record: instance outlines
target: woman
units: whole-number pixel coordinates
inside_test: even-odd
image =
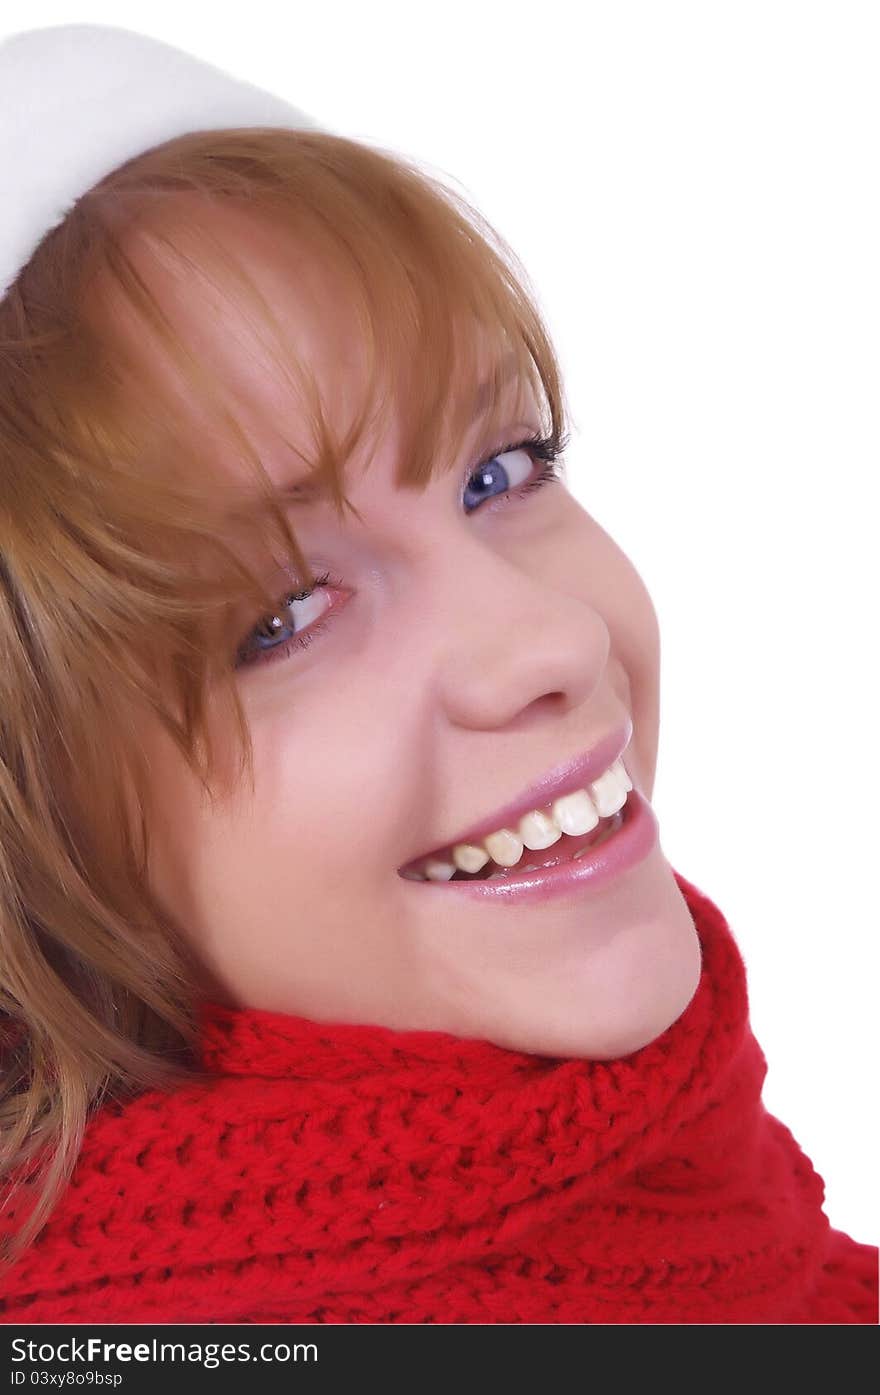
[[[763,1057],[749,1030],[742,963],[721,912],[665,860],[651,803],[659,735],[659,642],[655,610],[632,563],[564,487],[565,403],[556,355],[514,255],[475,211],[406,162],[333,134],[230,122],[230,129],[187,129],[138,152],[90,186],[22,266],[0,302],[2,913],[4,1255],[0,1311],[10,1321],[861,1322],[876,1320],[876,1251],[828,1227],[819,1179],[789,1133],[762,1108]]]

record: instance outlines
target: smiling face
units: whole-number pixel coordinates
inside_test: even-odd
[[[292,589],[278,573],[279,609],[273,621],[245,615],[229,641],[242,656],[236,679],[254,744],[254,787],[213,803],[158,724],[143,729],[151,769],[150,886],[199,953],[206,991],[217,1000],[313,1018],[441,1030],[538,1053],[604,1058],[626,1054],[658,1036],[683,1011],[696,986],[700,962],[695,926],[658,843],[633,867],[592,888],[588,883],[537,901],[474,896],[464,882],[426,885],[400,877],[399,869],[491,815],[552,769],[632,724],[624,759],[637,791],[649,800],[654,782],[659,722],[659,636],[651,600],[630,561],[558,479],[531,489],[543,466],[524,451],[498,452],[541,432],[542,417],[530,386],[509,383],[503,435],[489,440],[479,414],[463,447],[418,491],[396,485],[399,443],[393,419],[349,461],[345,492],[356,511],[342,516],[327,499],[291,505],[297,539],[314,574],[329,579],[307,599],[281,602]],[[303,473],[281,436],[308,451],[306,426],[273,364],[254,347],[245,317],[226,305],[221,325],[195,281],[183,285],[146,255],[142,266],[153,290],[234,396],[269,473],[278,484]],[[232,209],[211,210],[212,231],[244,259],[299,356],[315,373],[328,415],[345,416],[357,395],[359,364],[343,306],[317,274],[293,285],[271,234]],[[208,445],[213,426],[192,412],[181,425]],[[216,466],[234,476],[236,467],[217,436]],[[149,366],[159,377],[170,372],[158,356]]]

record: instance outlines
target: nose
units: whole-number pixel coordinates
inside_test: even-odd
[[[465,728],[510,730],[553,715],[559,716],[590,701],[604,680],[610,652],[610,633],[602,615],[587,602],[559,589],[537,573],[475,542],[469,547],[458,546],[431,608],[442,638],[436,679],[440,698],[450,721]]]

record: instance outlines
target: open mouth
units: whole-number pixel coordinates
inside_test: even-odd
[[[522,857],[512,867],[502,867],[491,859],[478,871],[470,873],[457,868],[451,876],[428,878],[423,871],[426,863],[432,860],[439,865],[448,864],[450,849],[440,850],[429,859],[422,857],[400,869],[400,875],[408,880],[423,881],[478,881],[507,878],[537,869],[551,867],[574,860],[609,839],[623,825],[625,805],[616,812],[599,820],[598,824],[587,833],[578,835],[563,834],[552,846],[538,851],[525,850]]]

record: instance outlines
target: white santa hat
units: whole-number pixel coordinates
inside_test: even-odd
[[[81,23],[24,31],[0,42],[0,297],[7,291],[46,233],[58,224],[78,198],[126,160],[180,134],[198,130],[259,126],[317,130],[317,122],[279,97],[243,81],[172,46],[124,28]]]

